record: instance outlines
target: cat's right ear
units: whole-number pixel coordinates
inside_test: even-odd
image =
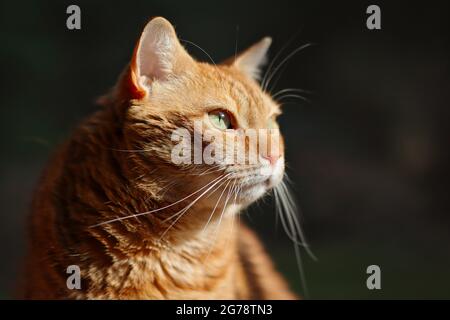
[[[134,98],[141,98],[151,93],[151,85],[156,81],[167,81],[174,74],[188,70],[194,65],[194,61],[180,43],[173,27],[170,22],[161,17],[155,17],[145,27],[135,48],[132,60],[130,66],[130,77],[131,93]]]
[[[250,47],[235,57],[232,63],[245,74],[252,78],[256,80],[260,80],[261,72],[261,68],[267,61],[267,53],[272,41],[271,37],[266,37],[261,40]]]

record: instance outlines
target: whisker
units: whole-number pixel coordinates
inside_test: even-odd
[[[291,59],[294,55],[309,47],[313,45],[312,43],[308,43],[306,44],[301,46],[292,51],[291,53],[282,60],[267,79],[263,88],[265,91],[270,83],[270,82],[273,77],[284,64]]]
[[[270,94],[276,87],[278,83],[282,77],[283,74],[287,67],[287,65],[284,65],[280,71],[276,76],[276,77],[270,87],[271,88],[267,88],[266,91],[267,92]]]
[[[301,254],[299,247],[293,243],[294,250],[297,263],[297,267],[299,272],[300,278],[301,283],[302,281],[302,286],[305,298],[308,298],[309,296],[309,292],[305,274],[302,261]]]
[[[301,243],[305,244],[303,246],[308,255],[315,261],[317,261],[317,257],[313,254],[309,247],[308,243],[302,229],[298,220],[298,216],[294,213],[299,211],[293,200],[290,195],[290,193],[285,184],[282,181],[281,186],[285,190],[284,193],[288,203],[290,203],[290,207],[291,207],[289,216],[288,217],[295,228],[297,234],[300,238],[300,243]]]
[[[230,198],[231,192],[235,186],[236,184],[236,180],[234,180],[234,184],[233,185],[230,189],[228,193],[222,209],[220,217],[218,222],[214,231],[215,236],[214,239],[211,244],[210,247],[209,251],[204,260],[204,262],[207,260],[211,253],[214,247],[214,243],[217,241],[218,231],[220,227],[224,213],[227,207],[228,202]]]
[[[296,206],[293,202],[293,200],[290,196],[288,190],[283,188],[284,182],[282,181],[274,190],[278,197],[279,202],[281,205],[280,212],[285,213],[286,217],[282,214],[280,214],[280,219],[282,223],[283,228],[290,239],[298,245],[305,248],[308,254],[313,260],[317,261],[317,259],[313,253],[310,250],[304,235],[297,218],[296,212],[298,211]],[[296,235],[297,235],[301,238],[299,240]]]
[[[292,94],[286,94],[281,97],[277,99],[275,99],[279,102],[281,102],[283,99],[288,98],[296,98],[300,99],[309,103],[312,103],[310,102],[312,101],[307,98],[300,95]]]
[[[282,224],[284,231],[292,242],[293,243],[297,264],[299,271],[300,278],[305,296],[307,297],[309,294],[301,256],[300,247],[303,247],[307,253],[313,260],[317,261],[317,259],[309,248],[299,222],[296,214],[297,210],[297,206],[294,200],[291,196],[288,188],[284,181],[281,181],[277,187],[273,189],[275,200],[276,210]],[[285,180],[288,180],[287,175]]]
[[[261,83],[261,89],[262,87],[264,91],[266,87],[267,87],[265,83],[267,79],[268,74],[269,75],[272,68],[274,64],[284,51],[300,33],[301,31],[301,29],[294,34],[290,37],[290,38],[282,47],[274,57],[271,61],[264,75],[263,79]]]
[[[228,186],[231,181],[230,179],[220,195],[209,217],[206,224],[205,225],[202,231],[203,232],[205,231],[211,220],[223,195]]]
[[[223,207],[222,210],[221,215],[219,219],[219,222],[216,228],[216,232],[220,226],[224,213],[226,209],[226,207],[230,198],[231,193],[236,184],[236,180],[234,180],[234,184],[233,185],[229,190],[228,194]]]
[[[218,181],[217,181],[209,187],[199,196],[187,206],[181,210],[179,211],[181,211],[188,207],[189,208],[193,205],[203,196],[215,186],[220,182],[226,179],[229,176],[222,176],[222,178]],[[164,224],[166,222],[177,216],[177,213],[174,214],[164,220],[163,221]]]
[[[221,181],[226,178],[226,176],[221,180],[217,181],[215,184],[210,187],[192,202],[187,206],[168,218],[163,221],[164,222],[168,222],[166,221],[173,219],[171,218],[177,217],[165,231],[164,231],[159,240],[161,240],[165,235],[190,208],[212,188]],[[219,188],[220,187],[219,185],[213,192]]]
[[[234,230],[235,220],[236,218],[234,214],[231,218],[230,234],[233,235]],[[234,191],[234,196],[233,205],[236,205],[237,201],[237,198],[239,189],[239,185],[237,185]],[[229,239],[228,237],[226,244],[228,245],[228,241]],[[236,215],[239,216],[239,214]]]
[[[119,152],[130,153],[141,153],[150,152],[153,150],[149,149],[121,149],[113,148],[109,148],[110,150]]]
[[[188,40],[180,39],[180,41],[190,44],[194,46],[203,52],[210,60],[215,66],[217,66],[215,62],[209,54],[202,48],[198,45],[193,42]]]
[[[198,193],[219,179],[223,177],[224,176],[219,176],[206,184],[206,185],[202,187],[196,191],[181,199],[173,203],[168,205],[161,208],[156,209],[140,213],[130,215],[109,220],[90,226],[90,228],[96,227],[107,224],[132,218],[135,218],[144,215],[164,210],[177,204],[185,200]]]
[[[212,167],[206,170],[200,174],[198,175],[201,176],[208,174],[211,174],[217,172],[219,172],[225,170],[221,165],[217,165],[217,166]]]
[[[308,90],[297,88],[286,88],[279,91],[272,95],[273,99],[274,98],[281,94],[285,93],[296,92],[300,93],[313,94],[313,92]]]

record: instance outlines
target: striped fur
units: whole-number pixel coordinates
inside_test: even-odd
[[[248,204],[241,201],[226,203],[218,197],[227,187],[223,185],[200,200],[170,228],[167,219],[190,203],[192,198],[154,213],[99,225],[104,221],[150,211],[170,205],[209,182],[219,177],[219,173],[200,175],[208,167],[204,165],[174,165],[170,160],[170,152],[173,145],[169,135],[175,128],[183,126],[191,129],[192,120],[205,118],[206,107],[219,102],[223,108],[228,108],[246,127],[265,128],[269,116],[280,113],[278,106],[236,63],[216,65],[195,62],[182,48],[178,48],[177,69],[166,79],[154,80],[145,92],[138,77],[136,52],[113,90],[101,99],[103,107],[79,125],[68,139],[56,152],[45,170],[34,197],[29,226],[30,231],[29,252],[20,296],[28,299],[290,299],[295,298],[282,278],[276,271],[256,236],[239,221],[238,212]],[[69,290],[66,285],[66,267],[77,264],[81,270],[81,290]],[[174,29],[164,21],[158,20],[158,28],[167,28],[169,36]],[[216,203],[223,215],[216,214],[205,226]]]

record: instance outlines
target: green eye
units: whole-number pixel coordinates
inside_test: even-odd
[[[212,124],[217,128],[221,130],[231,129],[232,127],[230,116],[226,112],[217,110],[209,113],[209,118]]]

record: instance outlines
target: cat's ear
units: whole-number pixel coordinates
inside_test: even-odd
[[[175,74],[187,70],[194,65],[194,61],[180,43],[173,27],[170,22],[161,17],[155,17],[145,27],[136,46],[130,66],[131,76],[131,84],[136,92],[140,96],[144,96],[150,92],[151,85],[155,81],[165,81]]]
[[[267,53],[272,41],[271,37],[266,37],[261,40],[244,51],[238,55],[234,61],[234,64],[237,68],[250,77],[256,80],[259,80],[261,76],[261,69],[263,65],[267,62]]]

